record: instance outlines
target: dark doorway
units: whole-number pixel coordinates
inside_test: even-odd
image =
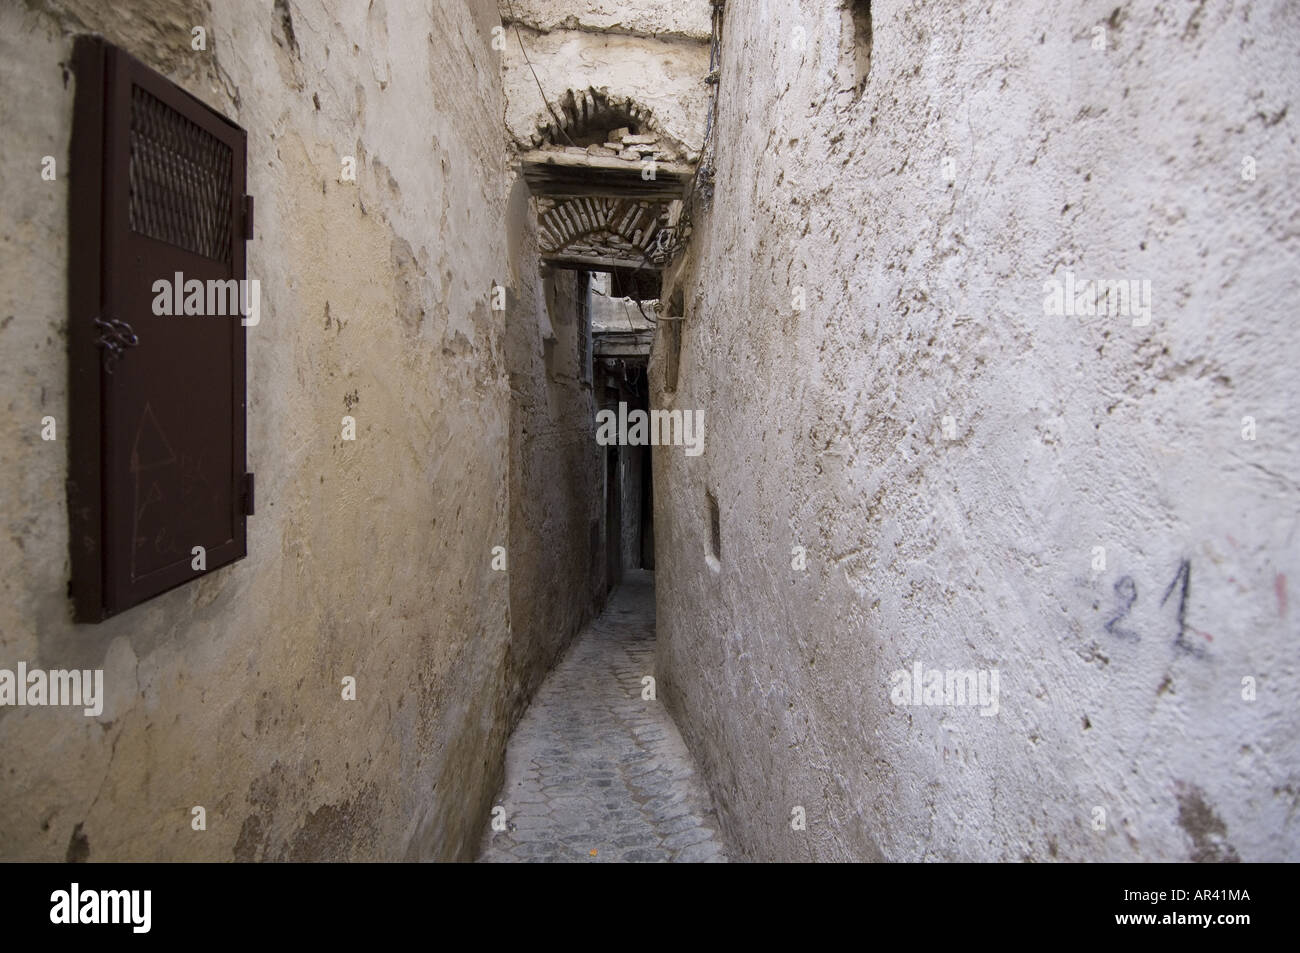
[[[621,555],[622,531],[621,483],[619,473],[619,447],[611,445],[606,450],[606,477],[605,492],[606,514],[606,595],[621,581],[622,575]]]

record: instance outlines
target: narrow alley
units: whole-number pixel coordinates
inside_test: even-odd
[[[139,863],[709,862],[758,863],[1120,863],[1300,860],[1300,632],[1292,589],[1300,578],[1300,189],[1300,0],[113,0],[0,1],[0,349],[0,826],[0,862]]]
[[[584,629],[542,685],[508,743],[506,758],[506,781],[497,803],[505,809],[503,832],[491,828],[485,836],[480,862],[554,861],[719,862],[727,860],[715,814],[676,725],[645,682],[654,665],[654,573],[630,569],[599,618]]]

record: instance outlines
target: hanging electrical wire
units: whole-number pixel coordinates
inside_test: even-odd
[[[713,139],[719,95],[721,64],[721,41],[725,0],[712,0],[712,9],[709,69],[704,81],[711,89],[704,135],[698,160],[675,224],[672,229],[672,240],[665,248],[670,259],[683,248],[690,235],[693,219],[697,206],[707,208],[713,193],[714,166],[713,161]]]
[[[544,103],[554,122],[556,129],[569,141],[570,145],[576,145],[561,122],[542,86],[525,48],[511,1],[506,0],[509,16],[526,63],[531,71]]]

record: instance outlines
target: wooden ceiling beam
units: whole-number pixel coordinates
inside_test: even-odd
[[[683,198],[693,173],[691,166],[678,163],[655,162],[653,179],[643,177],[644,164],[640,161],[598,156],[582,156],[569,153],[535,150],[523,154],[520,161],[521,171],[533,195],[558,199],[590,197],[607,197],[664,201]]]

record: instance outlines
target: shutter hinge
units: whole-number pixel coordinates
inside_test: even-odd
[[[254,236],[254,197],[246,194],[243,198],[243,236],[244,240],[252,240]]]
[[[255,490],[254,473],[249,472],[244,474],[242,484],[242,508],[243,514],[248,516],[255,515]]]

